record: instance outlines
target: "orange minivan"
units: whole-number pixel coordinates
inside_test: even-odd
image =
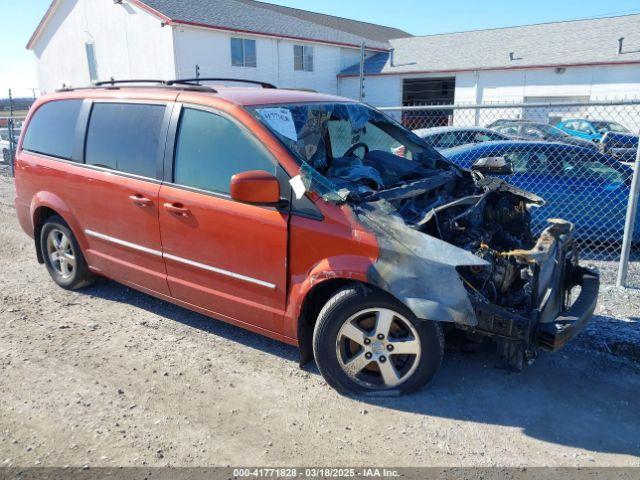
[[[25,124],[15,160],[16,210],[22,228],[34,238],[37,260],[45,265],[54,281],[65,289],[80,289],[101,275],[164,300],[299,347],[302,366],[314,358],[326,381],[342,393],[401,395],[423,386],[434,376],[443,359],[444,335],[450,333],[473,343],[493,338],[505,365],[518,370],[541,350],[556,350],[579,332],[594,312],[599,286],[598,273],[579,266],[570,223],[556,219],[536,238],[531,231],[530,208],[544,200],[490,175],[508,172],[511,164],[500,158],[480,159],[469,172],[458,168],[393,119],[365,104],[329,95],[276,88],[271,85],[227,86],[227,78],[167,81],[110,81],[79,89],[66,89],[36,101]],[[579,285],[580,294],[571,302],[570,291]]]

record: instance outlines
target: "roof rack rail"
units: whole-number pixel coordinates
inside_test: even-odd
[[[112,79],[105,81],[97,81],[92,83],[92,85],[97,86],[115,85],[126,84],[136,84],[147,83],[156,84],[165,84],[165,80],[151,79],[138,79],[118,80]]]
[[[168,85],[180,84],[191,85],[200,85],[201,82],[209,82],[213,81],[222,82],[232,82],[245,83],[249,84],[258,85],[266,89],[277,89],[277,87],[271,83],[259,81],[250,80],[235,78],[227,78],[205,77],[198,78],[191,78],[183,79],[171,80],[164,82]]]
[[[131,88],[141,88],[146,85],[150,85],[159,88],[181,88],[187,90],[192,90],[213,93],[217,93],[216,90],[210,87],[188,82],[174,81],[169,82],[164,80],[152,79],[139,79],[117,80],[113,79],[94,82],[89,86],[83,87],[63,87],[56,92],[66,92],[78,90],[88,90],[97,88],[118,89],[122,85]]]

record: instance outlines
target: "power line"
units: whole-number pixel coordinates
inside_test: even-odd
[[[596,14],[584,17],[580,17],[564,20],[565,21],[575,21],[592,19],[615,16],[621,16],[633,14],[640,13],[640,9],[633,9],[631,10],[619,11]]]

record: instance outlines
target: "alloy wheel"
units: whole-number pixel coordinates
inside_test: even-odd
[[[65,233],[58,229],[53,229],[48,233],[46,245],[48,257],[51,265],[60,277],[66,280],[72,277],[75,271],[76,265],[76,259],[74,249],[71,241]]]
[[[341,367],[350,378],[361,386],[372,389],[388,389],[397,387],[409,379],[418,367],[421,354],[421,343],[416,329],[404,316],[393,310],[385,308],[373,308],[360,311],[345,321],[338,333],[336,344],[336,353]]]

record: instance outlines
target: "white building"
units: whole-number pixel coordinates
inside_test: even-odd
[[[55,0],[27,45],[37,57],[40,87],[45,93],[65,85],[81,86],[97,79],[159,78],[164,79],[194,77],[198,65],[200,76],[231,77],[266,81],[281,87],[305,88],[357,98],[359,93],[360,45],[366,44],[365,79],[365,101],[377,106],[395,106],[411,104],[448,104],[452,103],[593,101],[640,97],[640,15],[636,15],[417,37],[396,29],[249,0]]]
[[[392,106],[418,104],[471,104],[501,102],[521,103],[534,102],[572,102],[640,98],[640,14],[616,17],[562,22],[438,35],[392,39],[389,43],[389,50],[370,57],[365,63],[365,89],[367,101],[377,106]],[[359,89],[359,66],[355,65],[340,73],[340,94],[354,97]]]
[[[44,92],[50,92],[63,86],[84,86],[95,80],[124,79],[170,79],[195,77],[197,65],[201,77],[230,77],[265,81],[284,87],[307,88],[334,94],[338,92],[338,73],[361,60],[361,44],[366,43],[366,56],[388,51],[389,39],[410,36],[401,30],[249,0],[54,0],[26,47],[35,52],[40,89]]]

